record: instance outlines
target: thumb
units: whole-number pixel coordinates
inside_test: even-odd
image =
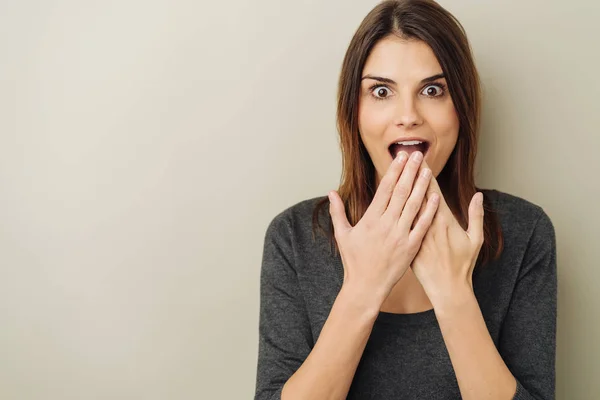
[[[484,218],[483,197],[483,193],[477,192],[473,197],[469,206],[469,223],[467,232],[472,241],[479,241],[483,242],[483,226]]]
[[[332,190],[328,195],[330,203],[329,211],[331,216],[334,227],[334,233],[343,233],[349,231],[352,227],[348,221],[346,216],[345,209],[343,202],[337,192]]]

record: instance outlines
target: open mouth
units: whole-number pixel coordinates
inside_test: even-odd
[[[405,144],[401,144],[395,143],[391,144],[388,149],[392,159],[395,159],[397,155],[400,151],[404,151],[410,156],[414,151],[419,151],[425,156],[430,146],[428,142],[414,141],[409,142],[405,142]]]

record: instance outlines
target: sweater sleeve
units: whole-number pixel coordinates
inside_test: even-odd
[[[537,220],[528,243],[508,310],[504,320],[499,340],[499,352],[517,381],[517,389],[512,400],[549,400],[555,398],[555,364],[556,342],[557,294],[556,242],[554,226],[546,213],[542,210]]]
[[[280,214],[271,221],[265,235],[260,280],[259,338],[255,400],[280,400],[284,384],[302,364],[311,351],[313,340],[306,308],[301,292],[294,264],[291,230],[290,222],[284,218],[284,214]]]

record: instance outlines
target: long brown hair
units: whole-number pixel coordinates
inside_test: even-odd
[[[361,218],[374,198],[376,173],[373,163],[360,137],[358,126],[358,109],[361,75],[367,59],[372,49],[378,41],[389,35],[395,35],[405,40],[414,39],[423,41],[430,46],[443,70],[459,121],[459,131],[457,143],[446,164],[437,179],[445,199],[456,218],[465,230],[468,225],[468,209],[471,198],[479,190],[474,184],[474,170],[480,125],[481,97],[479,77],[464,28],[456,18],[433,0],[388,0],[380,3],[365,17],[352,39],[345,55],[338,84],[337,105],[337,127],[342,155],[342,176],[338,193],[344,203],[348,220],[353,227]],[[503,248],[503,235],[498,218],[486,193],[482,192],[484,196],[484,240],[476,265],[484,264],[499,257]],[[333,232],[333,226],[330,219],[327,232],[319,221],[319,212],[327,206],[330,200],[326,197],[317,203],[313,212],[313,234],[319,231],[329,238],[331,246],[339,251]]]

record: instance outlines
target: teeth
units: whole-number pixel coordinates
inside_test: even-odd
[[[423,143],[422,141],[414,140],[412,141],[408,141],[396,142],[396,144],[405,145],[415,145]]]

